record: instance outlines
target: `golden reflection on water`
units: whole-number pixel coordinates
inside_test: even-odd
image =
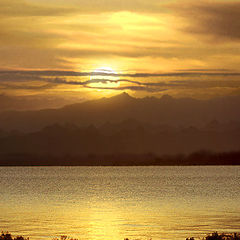
[[[240,194],[238,190],[240,186],[240,167],[213,168],[209,167],[184,168],[165,167],[167,168],[67,168],[40,168],[4,169],[0,169],[1,176],[0,187],[1,191],[0,202],[0,230],[5,230],[17,235],[21,234],[29,236],[31,240],[50,239],[64,235],[84,240],[117,240],[126,238],[147,240],[152,239],[180,240],[190,236],[201,236],[213,231],[240,231],[240,220],[239,216],[240,210],[239,202]]]
[[[106,206],[104,210],[103,207],[101,211],[97,211],[91,210],[90,213],[90,222],[89,220],[90,228],[89,239],[94,239],[99,240],[104,238],[104,236],[108,236],[109,238],[113,240],[122,239],[120,227],[120,225],[118,224],[121,214],[117,209],[113,209],[112,206]],[[111,207],[111,212],[109,212],[109,207]]]

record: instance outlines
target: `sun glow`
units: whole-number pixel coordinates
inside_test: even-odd
[[[119,80],[119,78],[118,73],[111,68],[109,67],[102,67],[98,68],[93,71],[92,72],[90,76],[90,82],[89,86],[93,88],[102,89],[110,89],[118,87],[120,84],[118,80]]]

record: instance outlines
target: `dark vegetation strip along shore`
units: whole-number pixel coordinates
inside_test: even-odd
[[[207,165],[240,165],[240,151],[232,152],[224,152],[216,153],[208,151],[199,151],[188,155],[181,154],[177,155],[169,155],[159,156],[150,153],[146,154],[122,154],[100,155],[91,154],[89,155],[44,155],[26,154],[22,153],[8,154],[0,154],[0,166],[184,166]]]
[[[226,233],[218,234],[217,232],[213,232],[215,233],[210,234],[203,238],[200,239],[202,240],[240,240],[240,233],[232,233],[224,234]],[[20,236],[13,237],[10,233],[3,233],[3,231],[0,237],[0,240],[29,240],[29,238],[27,238]],[[69,238],[66,236],[62,236],[59,238],[52,239],[55,240],[76,240],[78,239]],[[186,240],[192,240],[196,239],[193,237],[189,237],[191,238],[186,238]],[[127,238],[123,239],[126,240],[130,240]],[[197,238],[199,239],[201,238]]]

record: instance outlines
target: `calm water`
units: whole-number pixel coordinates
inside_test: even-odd
[[[209,167],[0,167],[0,230],[7,230],[14,234],[21,234],[29,236],[31,240],[40,239],[50,239],[62,235],[66,235],[85,240],[121,240],[127,237],[131,239],[184,239],[189,236],[198,236],[215,230],[229,232],[240,231],[240,167],[222,166],[214,167]]]

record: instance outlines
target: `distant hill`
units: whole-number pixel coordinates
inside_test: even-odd
[[[3,132],[0,136],[0,154],[22,154],[45,155],[63,156],[68,155],[89,155],[93,154],[97,155],[120,154],[147,154],[149,153],[157,155],[171,154],[188,154],[197,151],[204,150],[208,150],[216,152],[229,151],[236,151],[240,150],[240,124],[231,125],[232,129],[227,124],[223,124],[212,122],[201,128],[191,127],[173,127],[165,125],[150,125],[133,119],[129,119],[118,123],[106,123],[98,127],[91,125],[81,128],[72,124],[66,124],[62,125],[56,124],[44,127],[42,130],[29,133],[22,133],[17,131]]]
[[[150,124],[158,124],[176,126],[201,126],[209,122],[214,120],[222,122],[240,121],[240,113],[239,109],[240,103],[240,96],[219,98],[208,100],[197,100],[188,98],[176,99],[166,95],[161,98],[148,97],[144,98],[134,98],[126,93],[121,94],[110,98],[103,98],[96,100],[88,101],[81,103],[73,104],[57,109],[48,109],[33,111],[9,111],[0,113],[0,129],[7,130],[34,131],[39,130],[43,127],[57,123],[60,124],[70,123],[81,127],[91,125],[99,126],[107,122],[114,123],[123,121],[127,119],[133,119]]]

